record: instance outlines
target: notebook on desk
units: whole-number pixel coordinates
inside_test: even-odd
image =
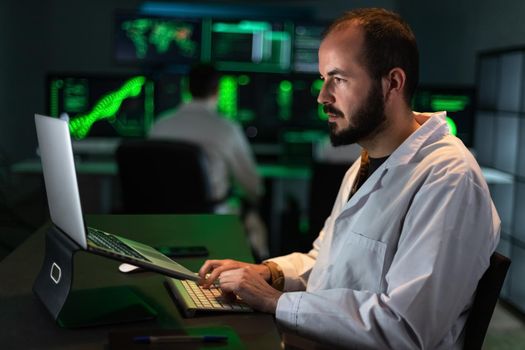
[[[192,317],[199,313],[222,312],[254,312],[251,308],[241,300],[237,298],[232,300],[224,296],[221,292],[219,287],[213,286],[209,289],[205,289],[199,286],[196,282],[189,280],[181,280],[170,278],[166,278],[166,285],[170,290],[176,302],[186,317]]]
[[[93,228],[87,227],[85,224],[82,211],[68,123],[67,121],[40,115],[35,115],[35,121],[43,173],[51,219],[55,227],[64,235],[65,239],[70,239],[78,245],[80,249],[116,260],[128,263],[175,278],[195,280],[199,279],[198,275],[172,260],[149,245],[144,244]]]

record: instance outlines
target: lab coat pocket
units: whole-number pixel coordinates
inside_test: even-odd
[[[344,276],[345,283],[344,287],[356,290],[365,290],[377,293],[382,292],[383,273],[387,244],[383,242],[374,240],[364,235],[350,231],[345,234],[345,239],[341,242],[339,256],[340,265],[345,269],[336,275],[340,277]]]

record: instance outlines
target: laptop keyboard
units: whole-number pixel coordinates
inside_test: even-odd
[[[119,240],[115,237],[102,231],[89,227],[88,230],[87,238],[96,245],[111,251],[118,253],[122,255],[129,256],[139,260],[150,261],[142,255]]]
[[[225,297],[217,286],[213,286],[208,289],[201,288],[196,282],[189,280],[180,280],[181,284],[197,307],[197,309],[206,310],[215,310],[238,311],[253,311],[250,307],[238,300],[230,300]]]

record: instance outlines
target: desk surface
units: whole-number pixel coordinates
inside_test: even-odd
[[[43,227],[0,263],[0,348],[9,349],[106,349],[108,333],[113,330],[202,327],[229,326],[237,334],[247,349],[279,349],[281,340],[272,315],[260,313],[199,316],[188,320],[182,317],[163,284],[164,277],[149,272],[126,275],[118,272],[118,262],[83,252],[76,253],[75,259],[74,290],[123,285],[130,285],[136,288],[147,302],[158,311],[157,319],[153,321],[70,330],[59,327],[41,303],[33,294],[31,289],[43,259],[46,227]],[[245,237],[236,218],[232,216],[206,215],[94,215],[86,217],[87,224],[116,234],[145,242],[152,245],[206,245],[210,252],[210,258],[234,258],[250,262],[252,258]],[[177,260],[192,270],[198,270],[205,258],[188,258]]]
[[[308,180],[311,176],[311,168],[307,165],[260,164],[258,163],[257,168],[260,175],[265,178],[291,179]],[[109,160],[104,161],[79,161],[75,163],[78,174],[93,175],[117,176],[118,172],[118,168],[116,162]],[[481,169],[488,184],[511,184],[514,182],[512,175],[503,172],[492,168],[482,167]],[[24,173],[29,174],[34,173],[38,174],[42,173],[42,169],[40,159],[30,159],[11,165],[11,171],[15,173]]]
[[[298,179],[309,179],[311,175],[311,171],[308,165],[294,165],[272,164],[258,164],[257,169],[260,175],[265,178]],[[81,161],[75,161],[76,169],[79,174],[90,175],[115,176],[118,174],[118,167],[116,162],[112,160],[85,160]],[[40,159],[30,159],[11,165],[11,171],[15,173],[36,174],[42,174],[42,168]]]

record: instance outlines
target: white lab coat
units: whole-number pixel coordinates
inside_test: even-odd
[[[463,343],[462,332],[477,283],[489,264],[489,259],[499,240],[500,222],[481,171],[475,160],[459,139],[450,135],[445,120],[445,111],[432,116],[420,114],[415,117],[421,125],[367,180],[347,203],[349,193],[359,168],[360,158],[355,162],[345,176],[331,214],[308,255],[296,253],[271,260],[280,265],[285,275],[285,292],[279,299],[276,314],[279,323],[290,330],[330,345],[353,349],[460,349]]]

